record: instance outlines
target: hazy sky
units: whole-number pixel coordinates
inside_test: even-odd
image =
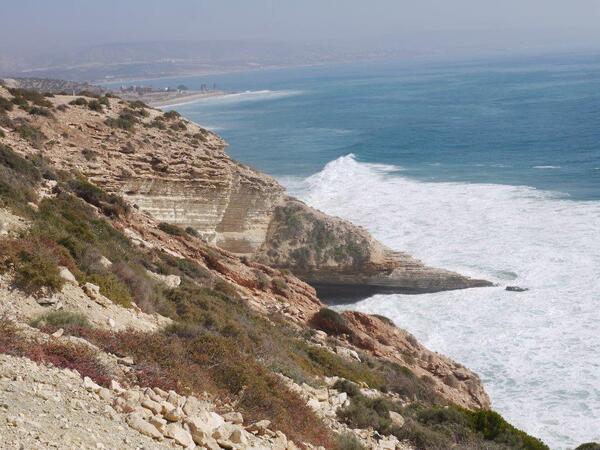
[[[413,45],[435,45],[435,39],[440,36],[438,44],[450,45],[455,38],[457,43],[481,41],[482,45],[532,46],[553,45],[600,47],[600,0],[293,0],[10,0],[0,0],[0,45],[25,49],[61,47],[118,42],[160,40],[254,39],[316,43],[320,41],[379,42],[396,45],[407,42]]]

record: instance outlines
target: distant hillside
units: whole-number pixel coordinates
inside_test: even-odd
[[[261,41],[177,41],[175,42],[153,42],[112,44],[92,46],[53,54],[47,53],[34,55],[8,54],[0,55],[0,75],[18,77],[63,78],[78,80],[94,80],[132,78],[149,78],[243,70],[264,67],[274,67],[346,61],[376,57],[397,56],[407,52],[389,51],[358,51],[351,47],[316,45],[306,45]]]

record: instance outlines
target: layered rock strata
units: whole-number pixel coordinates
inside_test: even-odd
[[[216,135],[190,122],[176,117],[160,123],[162,112],[144,108],[145,117],[140,117],[134,132],[106,126],[106,117],[115,120],[128,109],[126,102],[114,100],[105,114],[82,112],[80,107],[72,107],[63,112],[60,122],[47,124],[43,131],[54,145],[46,151],[46,156],[59,166],[69,170],[77,170],[105,189],[120,194],[158,220],[195,229],[205,241],[238,255],[247,257],[271,266],[288,269],[315,286],[324,297],[367,295],[378,292],[422,293],[491,285],[488,281],[472,279],[453,272],[428,267],[406,254],[393,251],[374,240],[367,231],[342,220],[328,216],[287,195],[281,185],[271,178],[231,159],[223,152],[226,144]],[[73,98],[57,96],[53,101],[58,105]]]

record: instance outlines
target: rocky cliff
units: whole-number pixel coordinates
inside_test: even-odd
[[[448,271],[428,267],[408,255],[390,250],[373,239],[366,230],[339,219],[328,216],[287,195],[282,187],[272,178],[230,159],[224,151],[226,144],[216,135],[172,113],[163,116],[161,112],[147,108],[134,108],[122,101],[113,100],[105,114],[89,113],[84,105],[62,111],[60,121],[43,124],[44,132],[53,145],[47,149],[46,156],[59,166],[69,170],[77,170],[105,189],[120,194],[159,221],[193,228],[208,242],[228,251],[274,267],[287,269],[315,286],[323,297],[358,295],[363,296],[377,292],[420,293],[491,285],[487,281],[471,279]],[[73,98],[57,96],[54,101],[58,106]],[[135,134],[127,128],[136,126]]]
[[[409,257],[394,255],[371,239],[365,231],[319,213],[286,196],[274,181],[234,162],[223,154],[221,139],[171,113],[165,114],[111,97],[83,98],[52,96],[0,87],[0,355],[0,379],[0,391],[11,399],[0,407],[0,433],[13,447],[53,448],[57,432],[67,448],[136,448],[142,446],[225,449],[346,449],[482,448],[548,450],[540,442],[515,429],[489,408],[490,402],[477,375],[452,360],[428,350],[386,318],[354,312],[338,313],[324,307],[313,288],[288,271],[266,265],[258,260],[286,265],[284,254],[304,253],[289,266],[349,266],[348,272],[374,266],[364,279],[375,278],[378,270],[392,271]],[[184,206],[185,198],[198,201],[193,222]],[[424,268],[414,261],[422,274],[430,270],[446,280],[460,276]],[[136,205],[113,193],[121,192]],[[72,401],[60,403],[72,392]]]

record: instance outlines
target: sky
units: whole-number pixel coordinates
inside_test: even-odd
[[[301,0],[0,0],[0,47],[29,51],[113,43],[167,40],[272,40],[299,43],[345,43],[349,45],[401,46],[408,45],[415,47],[465,45],[520,47],[534,46],[559,47],[600,47],[600,0]]]

